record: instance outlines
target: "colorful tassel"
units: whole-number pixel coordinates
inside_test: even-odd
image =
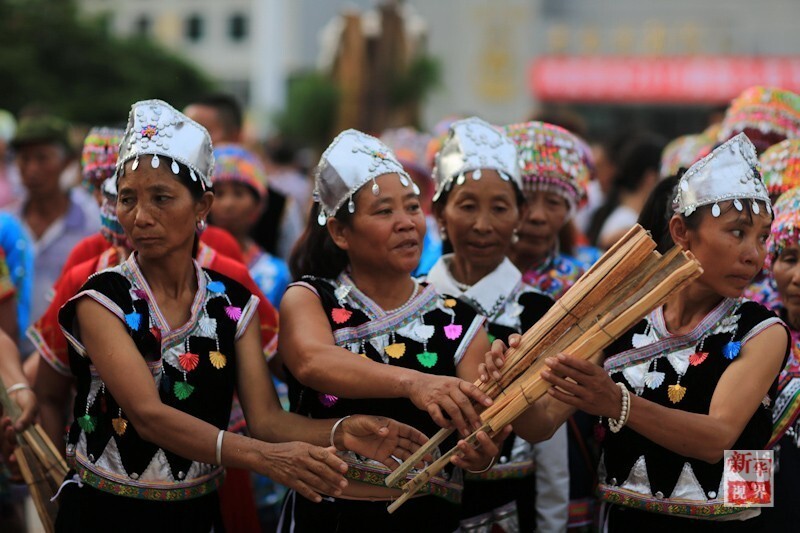
[[[324,407],[329,408],[336,404],[338,400],[338,397],[330,394],[318,393],[318,398],[320,402]]]
[[[211,363],[214,368],[221,369],[225,367],[227,363],[227,359],[225,355],[218,351],[211,351],[209,354],[209,358]]]
[[[91,434],[96,428],[97,422],[96,418],[87,414],[78,418],[78,424],[87,434]]]
[[[729,341],[723,348],[723,355],[726,359],[731,360],[735,359],[739,354],[741,347],[741,342],[737,341]]]
[[[136,331],[138,330],[141,323],[141,319],[142,317],[140,313],[136,312],[133,312],[125,315],[125,320],[130,329]]]
[[[160,330],[156,327],[151,327],[150,330],[151,335],[156,339],[157,343],[161,344],[162,338],[162,336]]]
[[[388,356],[394,359],[398,359],[404,355],[406,350],[406,346],[405,343],[394,343],[389,345],[384,348],[384,353]]]
[[[334,308],[331,312],[332,318],[336,324],[342,324],[348,321],[352,315],[352,312],[346,309],[342,308]]]
[[[462,325],[458,324],[451,324],[444,327],[444,331],[446,336],[449,340],[456,340],[461,336],[463,329]]]
[[[431,368],[436,365],[438,359],[438,355],[436,352],[425,351],[416,355],[417,359],[422,366],[426,368]]]
[[[210,338],[214,338],[216,334],[216,320],[207,316],[203,316],[199,321],[199,328],[202,333]]]
[[[697,366],[704,362],[708,356],[708,352],[696,352],[690,356],[689,361],[690,365]]]
[[[208,291],[218,294],[224,294],[226,290],[224,283],[220,281],[216,280],[208,283],[207,288]]]
[[[140,299],[147,299],[147,292],[140,288],[137,288],[132,291],[134,295],[135,296]]]
[[[225,312],[228,318],[234,321],[238,321],[242,315],[242,309],[239,307],[230,305],[225,307]]]
[[[182,368],[187,371],[191,371],[195,369],[198,365],[199,361],[199,357],[196,353],[187,352],[179,355],[179,362]]]
[[[180,400],[184,400],[188,398],[192,394],[194,390],[194,386],[186,382],[181,381],[179,382],[175,382],[173,389],[175,396]]]
[[[663,384],[665,377],[665,373],[658,371],[651,371],[646,374],[644,380],[644,385],[653,390],[655,390]]]
[[[112,425],[115,431],[119,436],[123,436],[127,429],[128,421],[121,417],[116,418],[112,419]]]
[[[668,387],[668,397],[672,403],[677,403],[681,401],[684,397],[687,389],[679,384],[675,384]]]

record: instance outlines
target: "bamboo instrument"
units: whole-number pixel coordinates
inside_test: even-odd
[[[39,424],[33,424],[17,435],[18,445],[14,452],[22,475],[27,485],[43,526],[48,533],[55,532],[54,524],[58,509],[58,504],[49,500],[56,493],[67,474],[67,466],[60,453]],[[20,414],[19,406],[10,398],[4,385],[0,379],[0,403],[12,421],[16,421]]]
[[[574,310],[597,286],[586,287],[601,275],[600,283],[606,286],[598,292],[606,296],[592,306],[586,304],[580,311],[579,319],[571,313],[563,318],[575,325],[566,330],[550,345],[532,345],[524,340],[534,337],[546,339],[547,335],[537,331],[551,326],[540,321],[524,334],[517,352],[527,348],[534,356],[527,353],[516,358],[517,364],[522,363],[515,371],[517,379],[503,389],[504,395],[481,414],[483,426],[464,440],[475,444],[477,432],[482,430],[493,436],[518,417],[551,386],[540,375],[545,366],[545,358],[563,351],[586,360],[609,345],[653,309],[661,305],[673,294],[681,290],[702,273],[702,269],[692,255],[675,247],[663,256],[654,251],[654,246],[642,255],[641,241],[631,249],[627,244],[643,230],[639,227],[628,234],[598,262],[597,268],[590,269],[570,290],[577,293],[571,305]],[[404,494],[389,507],[390,513],[398,508],[447,464],[458,448],[452,448],[403,486]],[[638,268],[629,269],[631,263],[615,262],[613,256],[621,253],[638,261]],[[431,451],[433,439],[415,454],[421,456]],[[416,463],[413,456],[407,462]],[[622,263],[621,270],[614,269]]]
[[[571,336],[563,337],[577,324],[579,329],[572,334],[576,336],[587,328],[593,318],[585,319],[589,310],[603,304],[614,287],[608,280],[613,270],[616,279],[621,279],[630,275],[642,262],[652,258],[656,245],[641,226],[636,225],[609,249],[548,311],[523,337],[518,347],[509,349],[506,354],[506,361],[500,372],[502,377],[497,381],[491,380],[487,382],[476,381],[475,385],[492,398],[497,398],[503,390],[530,366],[535,359],[542,355],[542,351],[557,353],[565,348],[575,338]],[[453,433],[455,429],[441,429],[421,448],[385,479],[385,484],[390,487],[395,486],[427,454],[437,447]]]

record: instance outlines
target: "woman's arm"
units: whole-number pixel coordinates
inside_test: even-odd
[[[77,317],[82,341],[91,360],[108,389],[143,439],[192,460],[215,464],[215,450],[219,429],[208,423],[162,403],[150,371],[120,321],[100,304],[88,298],[81,298],[77,303]],[[247,469],[266,475],[316,501],[321,500],[317,492],[338,495],[346,484],[342,474],[348,468],[331,450],[297,442],[282,444],[272,444],[226,432],[222,446],[222,465]]]
[[[10,336],[3,331],[0,331],[0,377],[6,388],[16,385],[21,385],[15,391],[10,393],[11,399],[15,401],[21,410],[20,416],[14,424],[15,431],[21,431],[28,427],[34,420],[37,410],[36,397],[22,370],[20,355],[15,343]]]
[[[463,432],[479,423],[479,418],[471,402],[489,406],[492,400],[470,382],[454,377],[438,376],[371,361],[336,346],[330,326],[317,296],[307,289],[300,287],[289,287],[281,302],[279,349],[289,370],[303,384],[338,396],[352,398],[408,398],[420,409],[428,412],[436,423],[442,427],[454,425]]]
[[[65,430],[67,422],[71,388],[73,380],[57,372],[46,362],[40,362],[34,386],[34,390],[39,401],[40,413],[40,421],[44,431],[63,455],[65,451]],[[30,357],[38,357],[37,352]]]
[[[707,416],[662,406],[631,394],[628,427],[654,442],[680,455],[715,463],[722,458],[724,451],[734,445],[780,371],[788,341],[788,335],[782,326],[775,324],[749,340],[738,357],[724,372],[715,389]],[[553,397],[588,413],[617,419],[620,415],[621,392],[604,370],[591,363],[563,355],[549,362],[553,372],[544,375],[546,380],[563,390],[549,389]],[[570,378],[577,383],[568,382],[564,378]]]
[[[321,446],[333,445],[340,450],[350,449],[360,454],[382,462],[391,468],[397,465],[392,456],[405,459],[427,440],[423,434],[415,429],[387,418],[361,415],[352,416],[339,424],[331,442],[331,431],[337,419],[316,420],[285,411],[280,404],[265,360],[261,352],[258,320],[254,317],[236,344],[238,392],[251,435],[257,439],[272,442],[302,441]]]

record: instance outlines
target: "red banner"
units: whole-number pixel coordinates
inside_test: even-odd
[[[800,93],[800,57],[662,57],[656,58],[636,57],[542,57],[534,60],[529,70],[529,87],[534,96],[541,101],[623,103],[726,103],[746,88],[755,85],[774,86]]]

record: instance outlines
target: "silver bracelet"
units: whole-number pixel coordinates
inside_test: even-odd
[[[225,430],[220,430],[217,437],[216,442],[215,456],[217,465],[222,466],[222,444]]]
[[[8,394],[11,394],[18,391],[23,390],[32,390],[31,386],[25,383],[16,383],[16,384],[9,386],[6,390]]]
[[[336,421],[332,427],[330,434],[330,446],[336,448],[334,441],[334,439],[335,433],[339,425],[345,420],[351,416],[349,415],[343,417]]]
[[[488,466],[481,470],[479,470],[475,471],[466,469],[466,471],[472,474],[477,474],[484,473],[491,469],[494,465],[495,463],[496,457],[492,457],[490,462]]]

